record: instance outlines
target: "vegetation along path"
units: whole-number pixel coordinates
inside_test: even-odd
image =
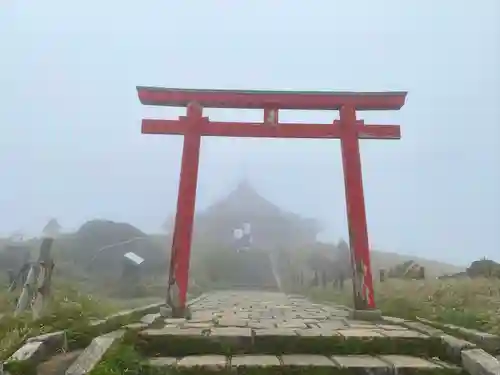
[[[4,369],[14,375],[29,374],[121,374],[125,373],[138,374],[194,373],[279,374],[305,373],[318,374],[449,374],[468,373],[472,375],[500,374],[500,365],[494,354],[499,348],[498,337],[469,330],[460,331],[460,327],[440,326],[433,322],[411,321],[386,316],[376,321],[351,320],[351,312],[347,307],[312,303],[303,297],[270,292],[250,291],[219,291],[203,295],[190,302],[190,320],[163,317],[158,304],[121,313],[92,324],[92,339],[76,341],[84,344],[67,349],[68,339],[63,340],[63,336],[75,337],[75,332],[63,332],[32,338],[6,361]]]

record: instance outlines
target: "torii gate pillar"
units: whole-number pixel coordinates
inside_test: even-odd
[[[172,247],[167,301],[176,315],[183,315],[186,305],[191,243],[195,206],[201,136],[240,137],[340,139],[343,165],[353,280],[354,304],[355,310],[375,310],[375,306],[362,178],[359,139],[401,139],[400,127],[396,125],[365,125],[364,121],[356,119],[356,110],[398,110],[405,104],[406,92],[287,92],[171,89],[165,88],[137,87],[141,103],[146,105],[187,107],[187,115],[174,120],[143,119],[142,124],[142,134],[175,134],[184,136],[184,141],[176,216]],[[247,108],[264,110],[262,123],[213,122],[202,116],[203,107],[222,108]],[[279,123],[279,109],[316,110],[339,110],[341,119],[325,124]]]

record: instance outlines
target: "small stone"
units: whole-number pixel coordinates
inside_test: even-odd
[[[222,355],[193,355],[181,358],[177,363],[177,369],[183,370],[190,369],[199,369],[211,371],[215,372],[220,371],[225,369],[228,361],[226,357]]]
[[[284,366],[301,367],[337,367],[330,359],[325,356],[317,355],[311,355],[297,354],[295,355],[282,355],[281,359]]]
[[[226,327],[247,327],[248,323],[248,320],[235,318],[220,318],[217,323],[219,326]]]
[[[236,356],[233,356],[231,360],[231,367],[237,369],[241,367],[264,368],[277,368],[281,367],[280,361],[276,356],[266,355],[240,355]]]
[[[468,349],[472,349],[476,347],[476,345],[465,340],[460,339],[450,335],[445,334],[441,336],[441,341],[445,344],[447,353],[449,357],[453,360],[457,362],[461,362],[461,354],[462,350]]]
[[[422,338],[424,339],[429,337],[419,332],[408,330],[389,330],[387,331],[382,331],[381,333],[385,336],[395,338]]]
[[[387,375],[391,373],[391,369],[389,365],[381,360],[377,358],[367,355],[348,355],[346,356],[335,356],[331,357],[334,363],[336,363],[340,369],[353,369],[355,373],[359,373],[369,375]]]
[[[347,329],[343,330],[339,330],[338,333],[342,336],[346,338],[372,338],[383,337],[382,334],[373,330],[367,329]]]
[[[500,364],[499,360],[489,354],[485,351],[481,349],[466,349],[461,352],[462,362],[462,367],[471,375],[496,375],[500,374]]]
[[[148,314],[144,316],[140,319],[140,322],[146,324],[150,325],[152,324],[162,316],[158,313],[159,314]]]
[[[158,357],[156,358],[152,358],[147,361],[147,364],[152,367],[158,367],[162,368],[167,367],[167,368],[175,366],[177,362],[177,358],[171,357]]]
[[[380,357],[382,360],[390,364],[394,367],[396,374],[404,375],[407,374],[412,374],[415,372],[420,372],[421,370],[425,370],[434,371],[442,368],[440,365],[418,357],[414,357],[403,355],[385,355]]]
[[[161,316],[167,318],[171,318],[173,314],[172,309],[169,307],[165,306],[161,306],[159,309],[160,313]]]
[[[7,361],[7,363],[12,361],[29,362],[35,363],[39,362],[44,359],[47,354],[47,347],[44,341],[32,341],[25,344],[15,352],[12,355]]]

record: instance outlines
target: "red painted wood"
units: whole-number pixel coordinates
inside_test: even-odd
[[[357,280],[357,276],[359,276],[359,284],[354,283],[354,300],[356,309],[371,309],[375,308],[374,294],[369,248],[365,207],[363,187],[361,161],[358,135],[355,129],[356,121],[356,113],[354,108],[345,106],[340,111],[341,143],[341,149],[344,173],[347,215],[353,271],[354,274],[353,281]]]
[[[364,93],[348,92],[303,92],[240,90],[197,90],[148,87],[137,87],[138,95],[142,104],[160,106],[174,106],[185,107],[191,102],[198,102],[202,107],[231,108],[267,108],[270,104],[281,109],[324,110],[338,110],[345,105],[354,107],[358,110],[398,110],[404,105],[407,92],[368,92]]]
[[[333,124],[280,123],[275,125],[259,123],[252,123],[212,122],[207,120],[198,128],[202,136],[236,137],[269,138],[324,138],[337,139],[341,138],[340,122],[336,120]],[[399,126],[395,125],[364,125],[362,121],[357,121],[355,129],[360,139],[400,139],[401,135]],[[165,134],[182,135],[187,131],[183,120],[168,120],[144,119],[142,122],[142,134]]]
[[[278,107],[270,107],[272,106],[264,108],[263,124],[264,123],[268,125],[277,125],[279,122],[279,111]]]
[[[187,115],[184,119],[185,130],[178,195],[177,207],[174,230],[174,240],[172,245],[170,270],[174,270],[176,283],[179,289],[180,305],[183,309],[186,303],[189,273],[190,256],[195,209],[201,138],[198,128],[203,121],[201,107],[196,104],[190,104],[187,111]]]

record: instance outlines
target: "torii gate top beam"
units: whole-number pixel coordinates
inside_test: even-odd
[[[304,110],[338,110],[344,106],[350,106],[357,110],[399,110],[405,103],[407,92],[354,92],[310,91],[297,92],[285,91],[237,90],[215,90],[167,88],[138,86],[137,89],[140,101],[143,105],[185,107],[191,102],[197,102],[203,107],[212,108],[259,109],[268,108]]]

